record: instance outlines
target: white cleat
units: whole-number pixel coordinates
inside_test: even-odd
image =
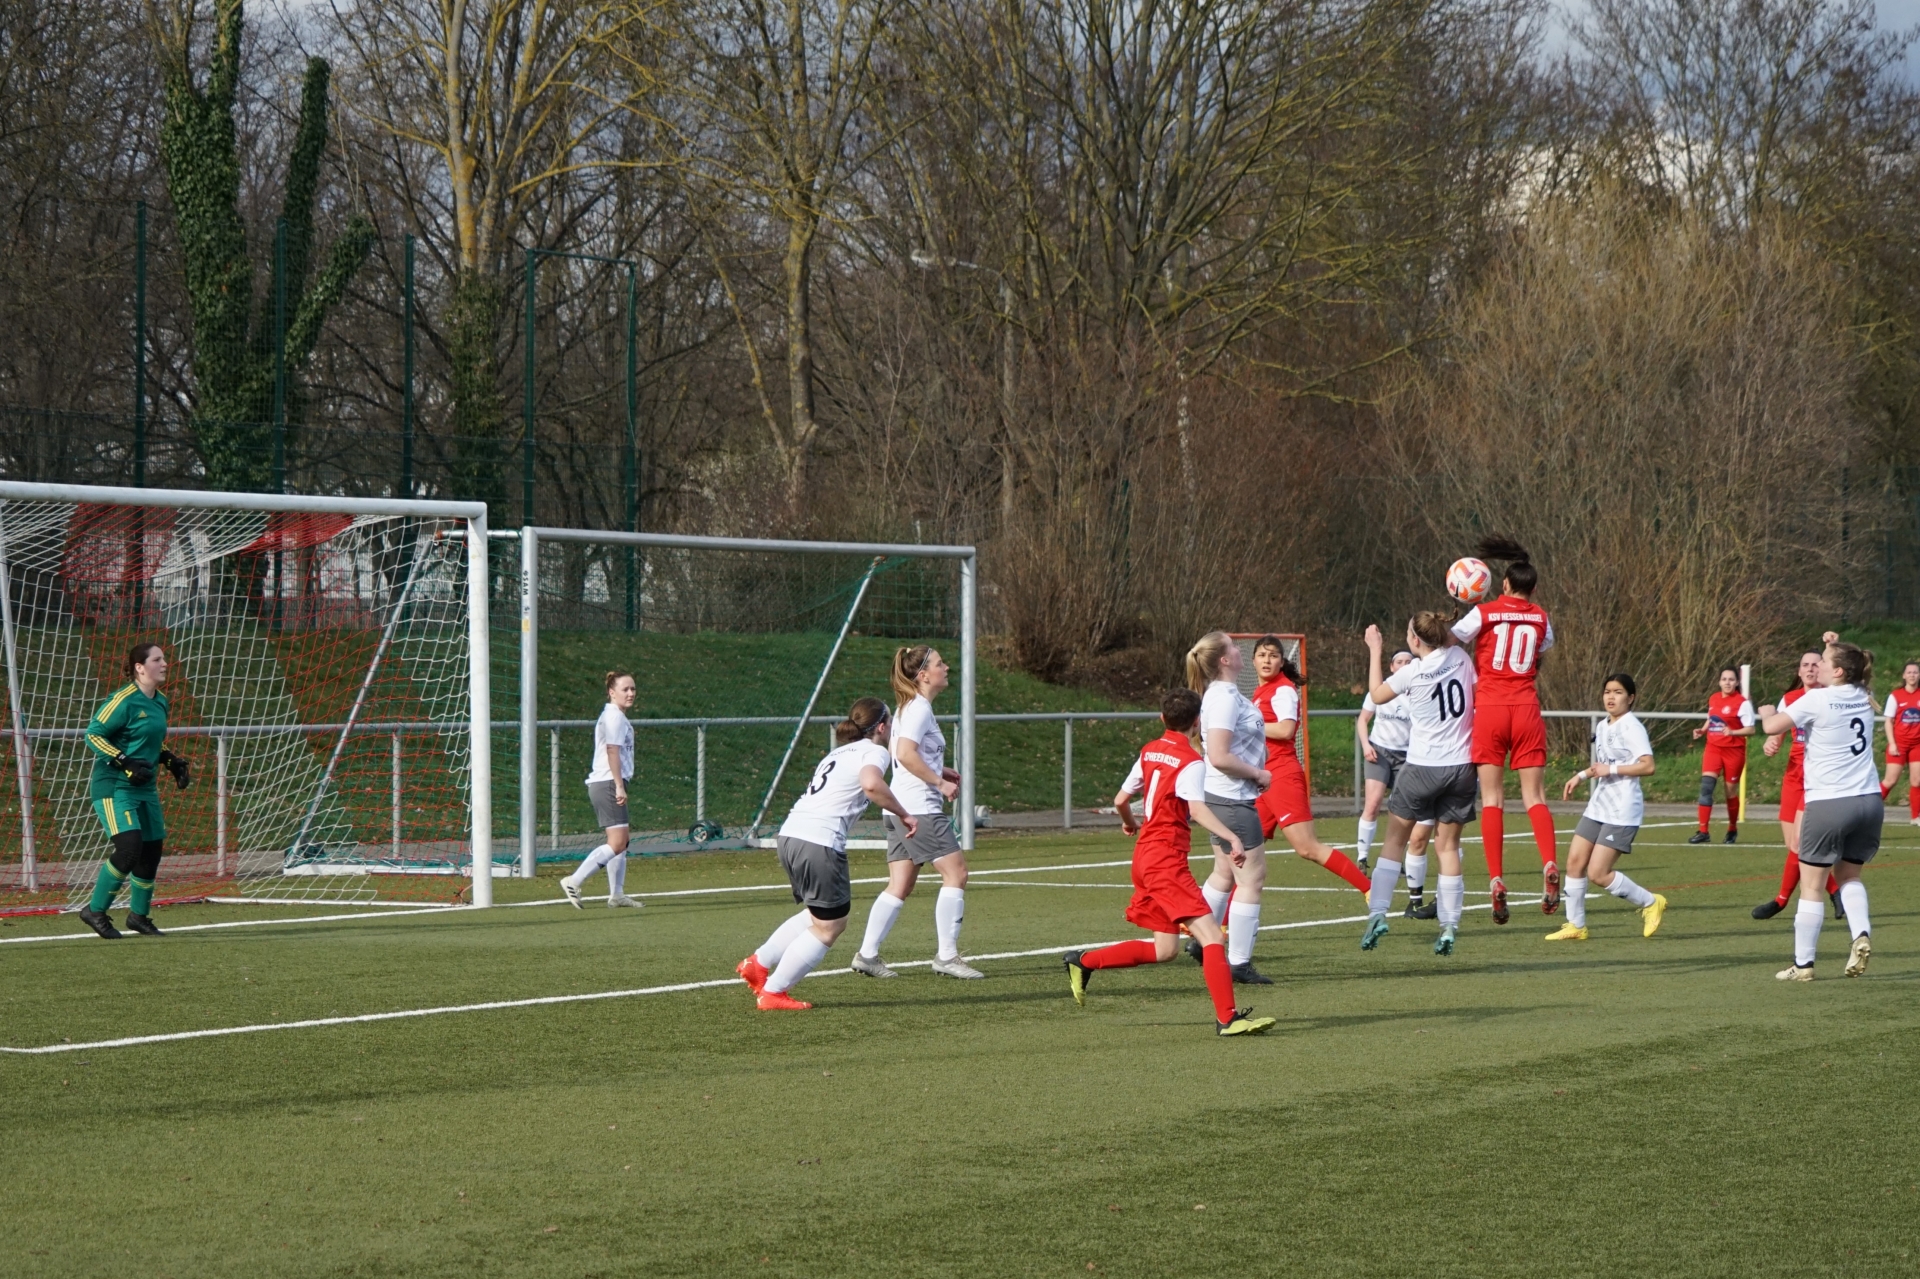
[[[933,972],[957,979],[972,980],[984,979],[985,974],[965,963],[963,959],[956,957],[950,960],[934,960],[931,966]]]
[[[609,908],[642,908],[644,903],[623,893],[610,896],[607,903]]]
[[[577,909],[584,910],[583,898],[578,886],[563,880],[561,886],[568,901]]]
[[[1848,962],[1843,970],[1846,977],[1858,977],[1865,974],[1871,956],[1870,935],[1863,933],[1853,939]]]
[[[877,956],[870,958],[857,953],[851,962],[851,967],[854,972],[871,977],[884,979],[895,978],[900,975]]]
[[[1801,966],[1795,965],[1779,971],[1775,975],[1776,980],[1791,982],[1811,982],[1814,978],[1812,965]]]

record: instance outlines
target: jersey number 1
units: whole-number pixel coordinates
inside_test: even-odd
[[[1533,669],[1537,652],[1539,635],[1535,627],[1527,623],[1517,624],[1502,622],[1493,627],[1495,643],[1492,667],[1496,670],[1508,670],[1517,674],[1526,674]]]

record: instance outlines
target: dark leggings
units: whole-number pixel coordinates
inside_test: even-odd
[[[145,840],[142,831],[126,831],[112,837],[113,852],[108,861],[118,873],[150,883],[155,879],[163,851],[163,840]]]

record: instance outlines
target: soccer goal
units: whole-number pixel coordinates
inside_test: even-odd
[[[109,847],[87,794],[94,755],[83,738],[94,708],[128,682],[125,661],[133,643],[158,641],[168,655],[169,749],[190,761],[194,784],[184,792],[160,777],[167,836],[157,897],[303,901],[452,900],[471,884],[473,905],[491,905],[492,855],[485,505],[477,503],[282,496],[0,482],[0,612],[10,748],[1,753],[0,911],[55,910],[83,903]]]
[[[1305,634],[1280,632],[1229,632],[1230,636],[1240,650],[1242,661],[1237,683],[1243,694],[1250,698],[1261,682],[1253,664],[1254,649],[1259,640],[1271,634],[1280,640],[1284,652],[1301,674],[1303,682],[1309,676]],[[1300,690],[1301,719],[1297,731],[1299,752],[1303,769],[1311,779],[1311,754],[1308,715],[1309,693],[1304,683]]]
[[[778,828],[854,697],[873,695],[893,703],[888,674],[893,650],[901,644],[928,643],[942,650],[952,669],[950,690],[935,703],[949,735],[949,762],[962,776],[955,814],[965,848],[973,847],[976,557],[974,547],[732,538],[533,527],[494,536],[518,540],[521,559],[518,669],[500,676],[517,681],[519,696],[519,873],[530,876],[542,855],[565,861],[600,841],[582,781],[590,765],[593,721],[604,702],[604,674],[619,668],[635,675],[635,776],[628,791],[635,850],[643,852],[752,844]]]

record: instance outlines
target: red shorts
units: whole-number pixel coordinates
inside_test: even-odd
[[[1292,767],[1272,772],[1272,784],[1256,801],[1255,807],[1262,824],[1262,835],[1270,840],[1278,829],[1314,819],[1305,772],[1296,764]]]
[[[1909,764],[1920,763],[1920,738],[1911,740],[1895,737],[1891,742],[1887,755],[1887,763],[1892,764]]]
[[[1483,705],[1475,707],[1471,746],[1471,760],[1476,765],[1501,765],[1516,769],[1546,766],[1547,754],[1544,720],[1537,705]]]
[[[1802,765],[1791,765],[1783,777],[1778,819],[1784,823],[1794,822],[1804,806],[1804,786]]]
[[[1703,756],[1702,775],[1719,775],[1724,771],[1729,787],[1737,784],[1744,770],[1746,759],[1745,738],[1728,739],[1711,737],[1707,738]]]
[[[1137,849],[1132,871],[1135,892],[1125,912],[1128,921],[1146,930],[1159,933],[1177,933],[1180,921],[1211,914],[1210,909],[1189,866],[1184,850],[1156,849],[1143,856]]]

